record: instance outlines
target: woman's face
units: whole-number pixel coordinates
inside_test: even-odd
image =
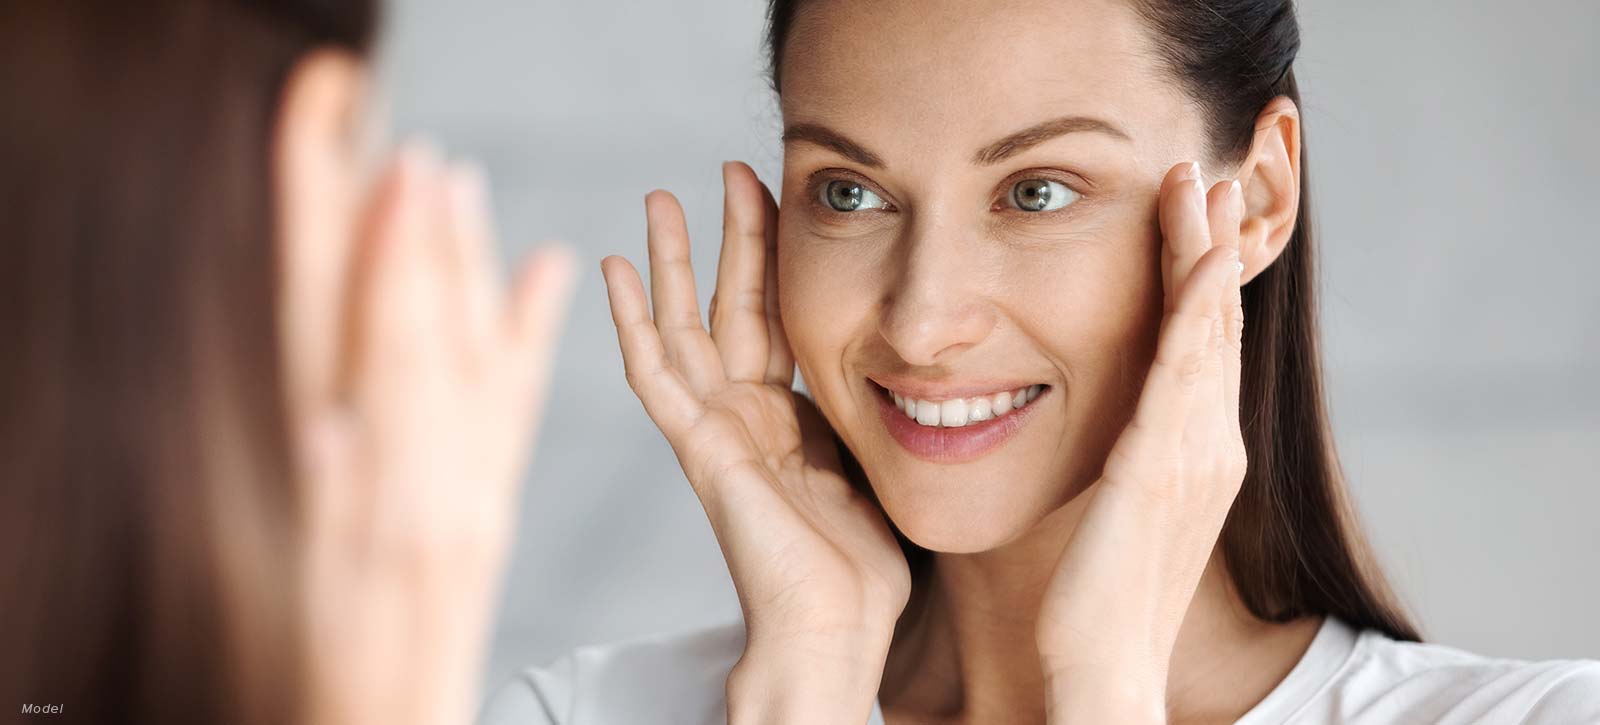
[[[782,315],[801,373],[824,414],[862,463],[886,512],[913,541],[937,551],[984,551],[1015,539],[1097,479],[1110,446],[1130,415],[1151,356],[1162,309],[1157,194],[1164,173],[1177,162],[1203,159],[1203,119],[1179,86],[1161,69],[1153,38],[1133,9],[1113,0],[1066,2],[887,0],[866,5],[839,0],[806,2],[790,33],[783,68],[782,106],[786,130],[779,261]]]

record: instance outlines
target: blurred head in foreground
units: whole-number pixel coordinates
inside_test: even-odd
[[[0,703],[63,704],[66,721],[295,722],[301,669],[293,628],[296,495],[289,472],[282,362],[277,331],[296,307],[280,305],[278,238],[291,234],[336,240],[356,223],[363,162],[365,57],[377,22],[375,0],[64,0],[0,5],[0,268],[0,462]]]

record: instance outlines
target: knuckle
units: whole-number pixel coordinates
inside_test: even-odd
[[[1170,363],[1181,389],[1186,392],[1192,391],[1197,386],[1205,371],[1205,358],[1198,350],[1186,350]]]

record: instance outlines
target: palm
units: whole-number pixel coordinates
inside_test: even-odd
[[[810,401],[791,390],[794,366],[776,310],[771,268],[775,206],[748,168],[730,168],[725,236],[709,335],[700,322],[681,211],[668,194],[649,198],[653,318],[647,308],[642,284],[625,259],[611,258],[604,265],[612,307],[630,383],[673,447],[687,477],[705,507],[732,574],[749,626],[837,627],[868,612],[894,618],[910,590],[906,564],[880,511],[843,476],[830,428]]]
[[[750,564],[751,574],[775,580],[768,585],[749,587],[754,591],[781,593],[787,601],[762,603],[762,609],[793,612],[797,608],[814,617],[816,607],[900,602],[909,583],[905,562],[880,511],[844,478],[830,432],[813,403],[796,393],[769,385],[750,390],[730,389],[724,404],[721,399],[705,421],[721,434],[710,438],[748,444],[721,447],[722,480],[713,483],[726,495],[740,496],[741,519],[760,529],[737,539],[744,548],[729,553],[730,565]]]

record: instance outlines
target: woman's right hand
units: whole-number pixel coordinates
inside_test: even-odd
[[[837,714],[862,722],[874,696],[893,628],[910,592],[907,564],[880,509],[844,478],[829,426],[809,399],[791,390],[795,365],[777,311],[775,257],[777,205],[748,165],[724,164],[725,205],[723,242],[708,332],[700,319],[685,219],[672,195],[657,190],[646,197],[653,319],[639,275],[627,260],[613,255],[601,263],[629,383],[668,440],[706,512],[730,570],[744,614],[747,637],[745,653],[729,679],[730,719],[815,718],[818,704],[841,707]]]

